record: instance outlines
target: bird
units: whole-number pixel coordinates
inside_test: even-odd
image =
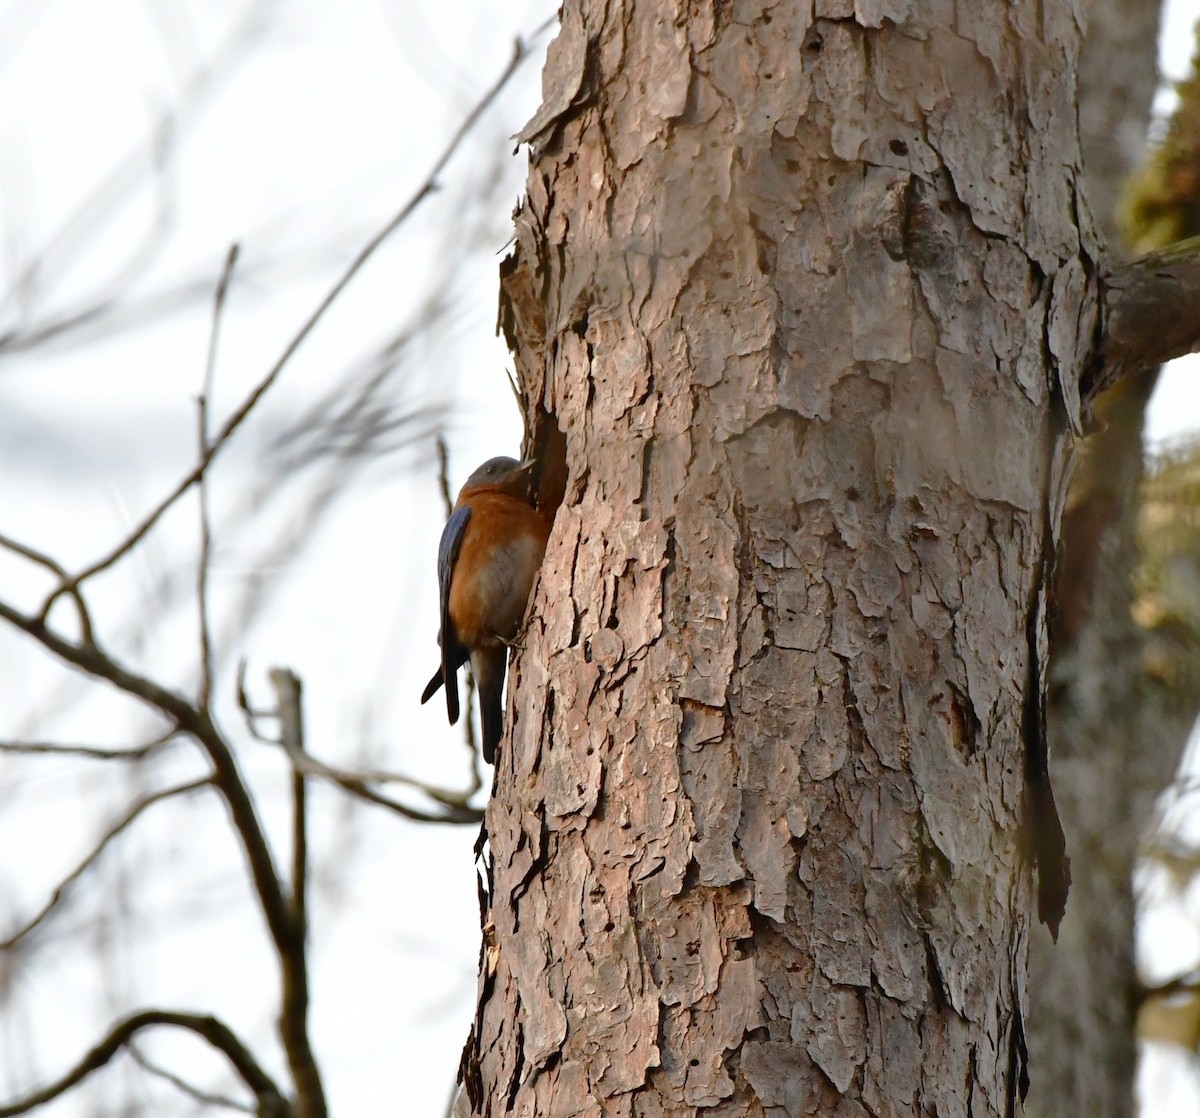
[[[455,725],[460,713],[456,672],[469,659],[478,690],[482,720],[482,755],[491,765],[503,732],[503,693],[509,647],[514,645],[546,547],[550,520],[533,505],[533,459],[519,461],[504,455],[488,459],[466,479],[442,533],[438,551],[441,663],[421,695],[422,705],[444,684],[449,722]]]

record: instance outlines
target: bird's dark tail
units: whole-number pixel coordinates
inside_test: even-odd
[[[440,665],[422,693],[420,700],[421,704],[426,703],[436,692],[443,685],[443,677]]]
[[[493,765],[497,747],[503,735],[504,703],[504,687],[507,659],[507,649],[502,648],[479,650],[471,655],[472,669],[478,689],[482,726],[482,756],[486,763]]]
[[[449,655],[443,655],[442,663],[429,681],[421,695],[420,703],[425,704],[442,685],[446,684],[447,707],[449,722],[455,725],[459,716],[459,699],[455,672],[469,659],[464,648],[456,643],[449,651]]]

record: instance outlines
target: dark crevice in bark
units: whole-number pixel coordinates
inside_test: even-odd
[[[1054,572],[1053,529],[1046,509],[1042,551],[1037,560],[1026,617],[1027,661],[1023,722],[1027,803],[1026,814],[1029,850],[1037,872],[1038,916],[1056,941],[1066,905],[1071,881],[1070,860],[1066,853],[1066,841],[1055,800],[1049,772],[1046,700],[1048,667],[1044,651],[1048,644],[1048,618],[1044,615]]]
[[[1006,1103],[1006,1114],[1011,1118],[1015,1118],[1027,1097],[1030,1085],[1027,1048],[1023,1020],[1019,1005],[1015,1006],[1009,1031],[1009,1049]]]
[[[970,1048],[966,1078],[966,1110],[967,1118],[974,1118],[974,1092],[977,1075],[978,1060],[977,1051],[977,1045],[972,1044]]]

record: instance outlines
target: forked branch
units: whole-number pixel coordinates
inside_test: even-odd
[[[296,780],[306,777],[324,780],[360,800],[381,807],[413,822],[473,825],[482,821],[483,812],[469,804],[481,786],[477,771],[469,787],[463,790],[448,789],[398,773],[375,770],[349,770],[325,763],[296,745],[298,739],[293,729],[300,691],[300,681],[289,669],[273,668],[269,674],[277,696],[277,705],[269,709],[257,709],[251,705],[245,682],[246,666],[244,660],[239,666],[237,693],[239,705],[252,735],[261,742],[281,748],[288,758]],[[410,806],[379,791],[381,785],[396,785],[415,790],[444,809],[435,813]],[[279,733],[273,736],[259,728],[264,719],[279,723]]]
[[[530,53],[530,47],[518,39],[506,68],[467,115],[450,139],[424,181],[397,212],[362,248],[294,335],[270,369],[254,387],[216,433],[196,465],[123,540],[105,555],[73,576],[64,578],[44,601],[39,617],[45,621],[54,602],[64,594],[74,595],[84,581],[109,568],[140,543],[159,521],[204,475],[211,463],[275,384],[294,355],[324,317],[328,310],[376,252],[408,219],[424,200],[438,190],[441,174],[466,137]]]
[[[145,1028],[162,1025],[190,1031],[224,1054],[242,1081],[254,1093],[260,1118],[291,1118],[294,1112],[287,1098],[233,1032],[222,1022],[213,1016],[160,1010],[145,1010],[122,1020],[69,1071],[51,1083],[0,1107],[0,1118],[24,1114],[61,1096],[96,1071],[106,1065]]]

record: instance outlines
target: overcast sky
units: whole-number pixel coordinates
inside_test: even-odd
[[[0,251],[14,297],[0,307],[0,333],[55,323],[120,288],[139,327],[66,331],[61,341],[0,358],[0,529],[77,567],[104,553],[192,466],[210,322],[210,292],[232,241],[243,251],[223,323],[213,398],[214,426],[238,404],[359,249],[421,184],[450,134],[509,60],[514,37],[530,35],[554,11],[554,2],[245,0],[9,0],[0,7]],[[250,687],[266,700],[265,669],[284,663],[305,678],[309,745],[322,758],[349,764],[371,751],[372,762],[457,787],[467,780],[466,753],[438,703],[422,709],[415,700],[436,659],[433,555],[443,515],[429,430],[446,430],[455,485],[484,457],[518,451],[520,422],[506,378],[507,354],[495,336],[496,274],[526,166],[508,139],[536,109],[545,37],[447,169],[436,193],[374,259],[306,345],[212,476],[216,540],[212,580],[218,651],[218,710],[228,732],[242,732],[233,700],[236,660],[247,657]],[[437,1115],[444,1108],[474,1003],[478,932],[472,829],[418,827],[322,793],[317,794],[313,1030],[335,1113]],[[92,889],[54,923],[34,963],[0,1001],[0,1097],[59,1070],[95,1041],[112,1018],[144,1003],[212,1010],[267,1049],[277,1070],[268,992],[276,978],[218,805],[201,799],[144,820]],[[0,913],[27,913],[144,785],[109,768],[0,760]],[[123,569],[96,582],[96,611],[109,643],[139,668],[183,690],[194,686],[196,507],[184,504]],[[143,712],[56,669],[10,633],[0,631],[0,734],[123,743],[151,730]],[[339,476],[336,445],[314,464],[293,465],[302,419],[328,413],[331,392],[382,374],[385,401],[401,415],[430,410]],[[1200,424],[1194,370],[1169,378],[1151,410],[1152,436],[1169,439]],[[285,817],[279,760],[251,743],[243,756],[279,838]],[[1162,42],[1167,73],[1185,71],[1197,2],[1175,0]],[[47,1113],[87,1116],[120,1102],[126,1081],[118,1068]],[[188,1041],[147,1045],[157,1057],[214,1084],[221,1078]],[[4,594],[29,604],[46,584],[23,564],[0,555]],[[1178,1063],[1156,1062],[1149,1073],[1174,1114],[1187,1099]],[[154,787],[200,770],[184,751],[151,778]],[[1194,929],[1184,921],[1169,932],[1180,958],[1200,957]],[[321,502],[322,488],[341,476],[351,498]],[[109,933],[133,926],[130,952],[114,949]],[[188,1111],[164,1088],[161,1114]],[[376,357],[393,341],[394,369]]]

